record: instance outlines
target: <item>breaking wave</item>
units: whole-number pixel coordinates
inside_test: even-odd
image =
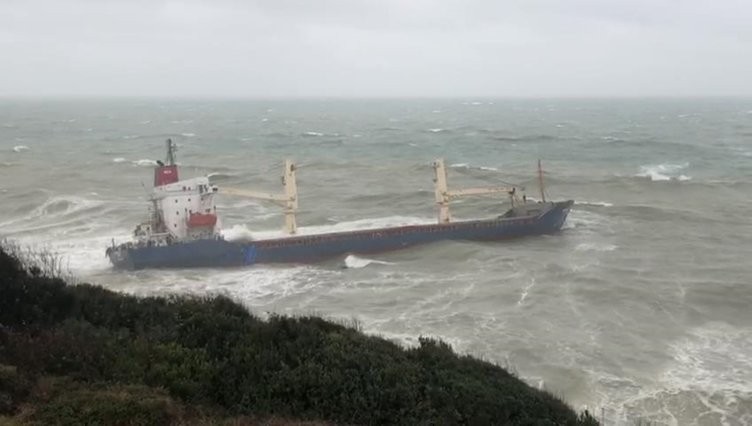
[[[30,150],[30,147],[26,145],[18,145],[13,147],[13,151],[17,153],[18,153]]]
[[[665,387],[638,396],[625,404],[621,414],[622,420],[638,415],[650,423],[667,424],[752,424],[752,413],[749,402],[752,397],[752,391],[749,386],[752,377],[749,369],[752,337],[747,329],[736,328],[724,323],[709,323],[701,327],[689,330],[686,337],[671,344],[673,360],[660,376],[661,383],[665,383]]]
[[[673,180],[680,181],[686,181],[691,180],[691,176],[677,173],[689,167],[689,163],[683,163],[679,164],[671,163],[664,163],[662,164],[640,166],[640,173],[637,174],[638,177],[644,177],[648,178],[652,181],[669,181]]]
[[[310,235],[358,230],[374,229],[386,227],[392,227],[422,224],[434,223],[436,219],[432,219],[404,216],[388,216],[390,217],[363,219],[359,220],[341,222],[327,225],[319,225],[299,227],[296,235]],[[239,241],[290,237],[283,230],[267,230],[253,231],[243,224],[231,226],[231,228],[222,230],[223,237],[230,241]]]
[[[302,136],[315,137],[324,136],[324,134],[319,132],[307,131],[302,133]]]
[[[584,201],[576,201],[577,206],[578,205],[593,206],[600,207],[612,207],[613,203],[602,201],[588,201],[582,200]]]
[[[229,173],[217,172],[212,172],[208,174],[207,175],[211,182],[222,181],[226,181],[235,177],[235,175]]]
[[[139,167],[152,167],[157,165],[157,163],[155,160],[147,159],[138,159],[140,160],[133,161],[132,164]]]
[[[77,196],[52,196],[23,215],[0,223],[0,225],[8,231],[14,233],[31,231],[36,232],[49,227],[59,227],[59,226],[82,220],[88,214],[92,214],[104,207],[104,203],[99,200],[93,200]]]
[[[613,244],[603,243],[580,243],[574,248],[578,251],[595,252],[608,252],[616,250],[619,247]]]
[[[365,258],[358,257],[354,255],[348,255],[344,261],[345,267],[349,269],[356,269],[363,268],[372,264],[379,265],[393,265],[394,263]]]
[[[473,166],[466,163],[455,163],[448,166],[453,169],[470,170],[474,170],[487,171],[498,172],[499,170],[498,168],[487,166]]]

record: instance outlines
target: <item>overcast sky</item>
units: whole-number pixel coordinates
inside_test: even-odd
[[[124,96],[343,97],[415,97],[478,96],[496,97],[752,95],[752,0],[254,0],[0,0],[0,96]]]

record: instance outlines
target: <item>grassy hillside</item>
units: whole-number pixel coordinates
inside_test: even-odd
[[[454,353],[444,342],[420,338],[420,346],[409,350],[384,339],[362,334],[358,330],[313,317],[273,317],[265,321],[255,317],[242,306],[224,297],[132,297],[89,285],[68,285],[42,268],[30,267],[14,254],[0,248],[0,417],[0,422],[48,424],[355,424],[478,424],[590,425],[597,424],[588,414],[579,415],[554,396],[530,387],[498,366]]]

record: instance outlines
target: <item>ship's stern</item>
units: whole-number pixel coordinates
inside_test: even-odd
[[[130,249],[121,244],[121,246],[111,247],[106,248],[106,255],[114,267],[118,269],[134,269],[133,261],[130,254]]]

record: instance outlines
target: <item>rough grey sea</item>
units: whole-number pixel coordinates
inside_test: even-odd
[[[228,294],[257,313],[314,314],[360,322],[363,329],[412,346],[420,335],[439,336],[460,351],[506,366],[533,386],[549,389],[579,409],[588,408],[607,424],[735,425],[752,423],[752,99],[493,100],[483,99],[406,100],[59,100],[0,100],[0,236],[59,252],[78,279],[132,294]],[[153,162],[163,157],[164,140],[170,136],[179,143],[178,159],[184,176],[209,175],[216,185],[274,191],[279,189],[282,160],[289,157],[297,161],[301,211],[298,223],[311,232],[435,221],[431,161],[442,156],[449,166],[450,187],[518,183],[536,195],[536,160],[543,159],[549,197],[577,202],[561,234],[499,243],[448,242],[366,258],[350,256],[315,265],[124,272],[112,270],[103,253],[110,240],[125,241],[146,212]],[[224,196],[218,202],[227,238],[279,231],[282,211],[274,205]],[[490,217],[504,211],[504,203],[496,198],[463,199],[452,206],[458,218]]]

